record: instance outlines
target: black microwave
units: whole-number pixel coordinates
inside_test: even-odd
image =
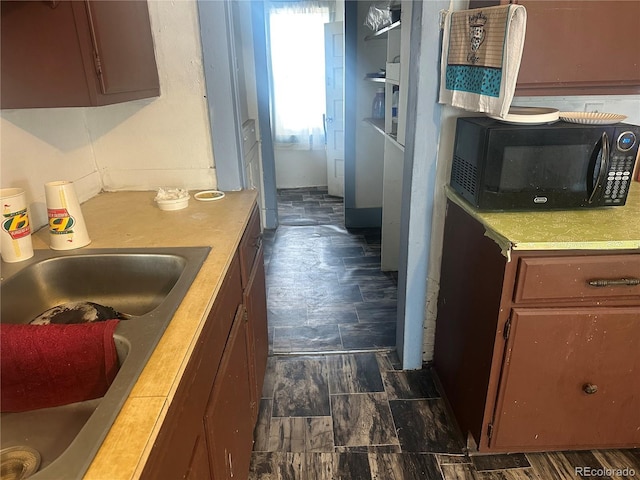
[[[462,117],[457,119],[450,187],[479,210],[531,210],[568,209],[588,207],[620,206],[625,204],[632,176],[640,139],[640,127],[622,123],[607,125],[578,124],[561,121],[545,125],[509,124],[486,117]]]

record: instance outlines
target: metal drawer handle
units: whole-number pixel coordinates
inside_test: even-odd
[[[257,235],[253,244],[254,248],[255,246],[258,250],[262,244],[263,240],[263,234],[261,233]]]
[[[597,279],[588,281],[590,286],[598,287],[619,286],[633,286],[640,285],[640,279],[636,278],[624,278],[620,279]]]
[[[594,384],[589,383],[585,383],[582,388],[585,394],[591,395],[595,394],[598,390],[598,386]]]

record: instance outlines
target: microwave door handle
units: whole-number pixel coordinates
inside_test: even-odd
[[[609,142],[607,134],[605,130],[602,135],[601,142],[601,149],[602,153],[600,157],[599,163],[599,168],[598,177],[595,183],[594,183],[592,191],[588,200],[588,203],[592,203],[595,199],[597,193],[604,182],[604,180],[608,174],[609,166]]]

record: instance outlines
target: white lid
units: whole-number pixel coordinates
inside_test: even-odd
[[[214,190],[207,190],[196,193],[194,196],[195,199],[201,201],[213,201],[221,199],[225,197],[225,193],[220,191]]]

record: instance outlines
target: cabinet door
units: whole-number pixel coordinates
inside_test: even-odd
[[[189,467],[185,476],[186,480],[206,480],[211,478],[208,453],[205,430],[203,425],[200,433],[196,441]]]
[[[640,343],[640,307],[612,307],[608,308],[546,309],[515,309],[512,313],[511,333],[508,341],[494,422],[494,434],[490,441],[490,448],[514,451],[640,446],[640,358],[638,347]]]
[[[125,1],[23,1],[1,1],[1,69],[1,108],[28,108],[97,106],[156,96],[160,94],[147,2],[143,0]]]
[[[261,246],[255,262],[255,266],[244,294],[244,302],[247,308],[249,350],[251,370],[252,402],[254,421],[257,417],[259,401],[262,391],[266,369],[269,345],[268,336],[266,295],[264,258],[263,247]]]
[[[563,0],[551,2],[536,0],[516,0],[518,4],[524,5],[527,10],[526,38],[517,82],[516,95],[544,95],[627,94],[640,92],[640,64],[638,60],[638,19],[640,15],[640,1],[620,1],[592,2]]]
[[[247,479],[249,470],[253,439],[253,423],[250,405],[251,391],[249,380],[249,372],[247,342],[246,311],[242,304],[237,313],[214,385],[205,416],[205,427],[213,478],[217,480],[226,479]]]
[[[95,105],[102,105],[137,98],[145,98],[159,95],[159,82],[154,52],[147,2],[143,0],[93,0],[84,2],[72,2],[76,14],[79,34],[89,34],[91,41],[79,43],[85,55],[95,60],[87,72],[87,81],[97,81]],[[88,28],[88,32],[83,29]]]
[[[3,0],[0,4],[1,9],[0,48],[1,93],[0,98],[2,108],[15,108],[48,107],[64,98],[66,106],[90,105],[90,99],[85,77],[84,65],[78,41],[71,2],[65,1],[54,6],[54,2],[26,1],[8,2]]]

